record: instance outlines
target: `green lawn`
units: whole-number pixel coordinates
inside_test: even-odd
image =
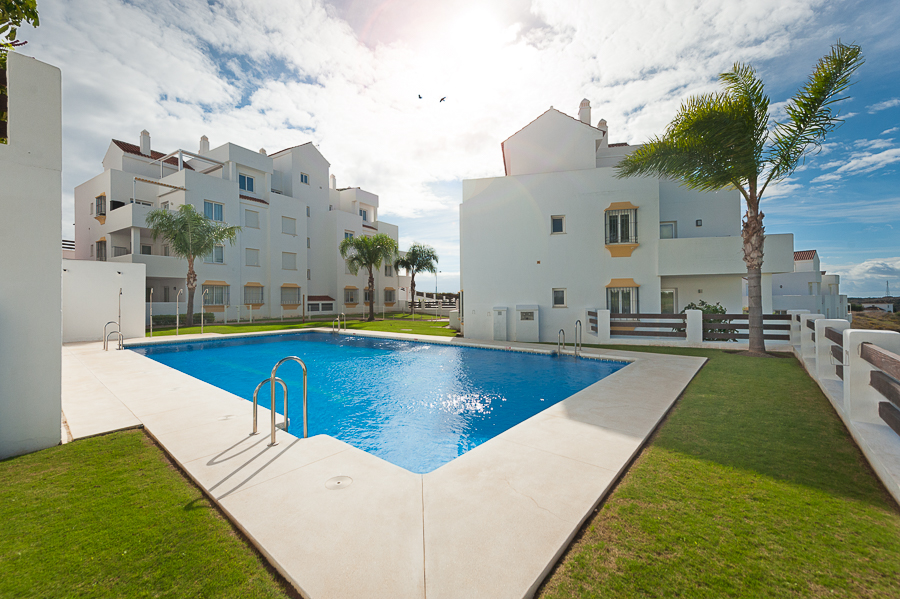
[[[58,598],[63,597],[239,597],[280,598],[298,596],[235,531],[196,487],[171,465],[156,445],[138,429],[79,441],[0,462],[0,597]]]
[[[371,322],[348,320],[346,328],[360,330],[371,330],[424,335],[432,335],[453,337],[457,334],[455,330],[447,328],[447,322],[422,320],[404,319],[378,320]],[[284,323],[278,321],[261,324],[253,323],[247,323],[220,325],[208,325],[204,326],[204,332],[209,333],[229,334],[264,331],[270,331],[316,327],[332,328],[331,322],[295,323]],[[179,334],[195,334],[201,332],[199,326],[192,327],[180,327]],[[162,330],[154,330],[153,337],[175,335],[175,328]]]
[[[710,358],[638,459],[600,509],[586,523],[579,536],[538,594],[538,598],[646,597],[900,597],[900,511],[879,482],[823,394],[793,358],[749,358],[720,351],[673,348],[645,348],[654,352],[705,356]],[[630,345],[615,349],[643,350]]]

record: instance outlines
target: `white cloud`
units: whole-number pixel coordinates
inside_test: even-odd
[[[900,98],[895,98],[888,100],[884,101],[871,105],[867,107],[869,113],[873,114],[880,111],[898,106],[900,106]]]
[[[900,127],[893,127],[886,130],[882,131],[881,135],[885,135],[899,131],[900,131]]]
[[[841,293],[853,296],[879,296],[884,294],[885,282],[889,282],[895,289],[900,288],[900,256],[880,259],[870,259],[854,264],[834,265],[822,264],[822,268],[829,274],[840,274]]]
[[[868,149],[870,150],[888,148],[894,146],[893,138],[889,138],[887,139],[877,139],[873,140],[863,139],[855,141],[854,146]]]

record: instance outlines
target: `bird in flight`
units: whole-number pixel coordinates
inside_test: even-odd
[[[440,102],[444,102],[446,99],[446,97],[442,97],[439,101]]]
[[[420,95],[419,93],[418,98],[421,99],[423,98],[421,94]]]

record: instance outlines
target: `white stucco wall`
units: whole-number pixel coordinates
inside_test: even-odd
[[[77,260],[63,260],[62,290],[63,294],[63,342],[102,341],[104,324],[118,320],[119,302],[119,289],[122,288],[121,315],[122,332],[125,339],[140,338],[145,334],[145,293],[146,265],[134,264]]]
[[[503,143],[506,168],[509,175],[531,174],[570,170],[593,169],[596,165],[596,146],[603,137],[603,132],[580,121],[551,108],[526,127],[513,135]]]
[[[0,459],[58,445],[61,435],[61,296],[60,283],[61,161],[61,74],[59,69],[18,53],[8,53],[9,143],[0,145],[0,198],[4,211],[0,224],[0,252],[5,258],[0,264],[0,379]]]

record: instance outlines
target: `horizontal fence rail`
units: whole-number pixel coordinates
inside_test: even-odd
[[[745,314],[709,314],[703,313],[704,340],[720,340],[731,341],[733,340],[749,340],[749,315]],[[790,341],[790,323],[791,315],[781,314],[763,314],[763,340]],[[787,324],[769,322],[765,321],[788,321]],[[787,331],[787,333],[777,333],[772,331]],[[735,321],[748,321],[748,322],[733,322]],[[747,333],[738,332],[747,330]]]
[[[686,314],[645,314],[623,313],[610,313],[610,336],[619,336],[669,337],[686,339]]]
[[[595,311],[588,311],[587,313],[588,317],[589,329],[592,333],[598,333],[598,313]]]
[[[900,436],[900,356],[894,353],[869,343],[863,343],[860,347],[860,358],[879,369],[870,373],[870,386],[877,391],[887,400],[878,404],[878,415],[896,433]]]
[[[832,327],[826,327],[825,332],[825,337],[831,341],[839,347],[843,348],[843,336],[842,332],[837,330]]]

